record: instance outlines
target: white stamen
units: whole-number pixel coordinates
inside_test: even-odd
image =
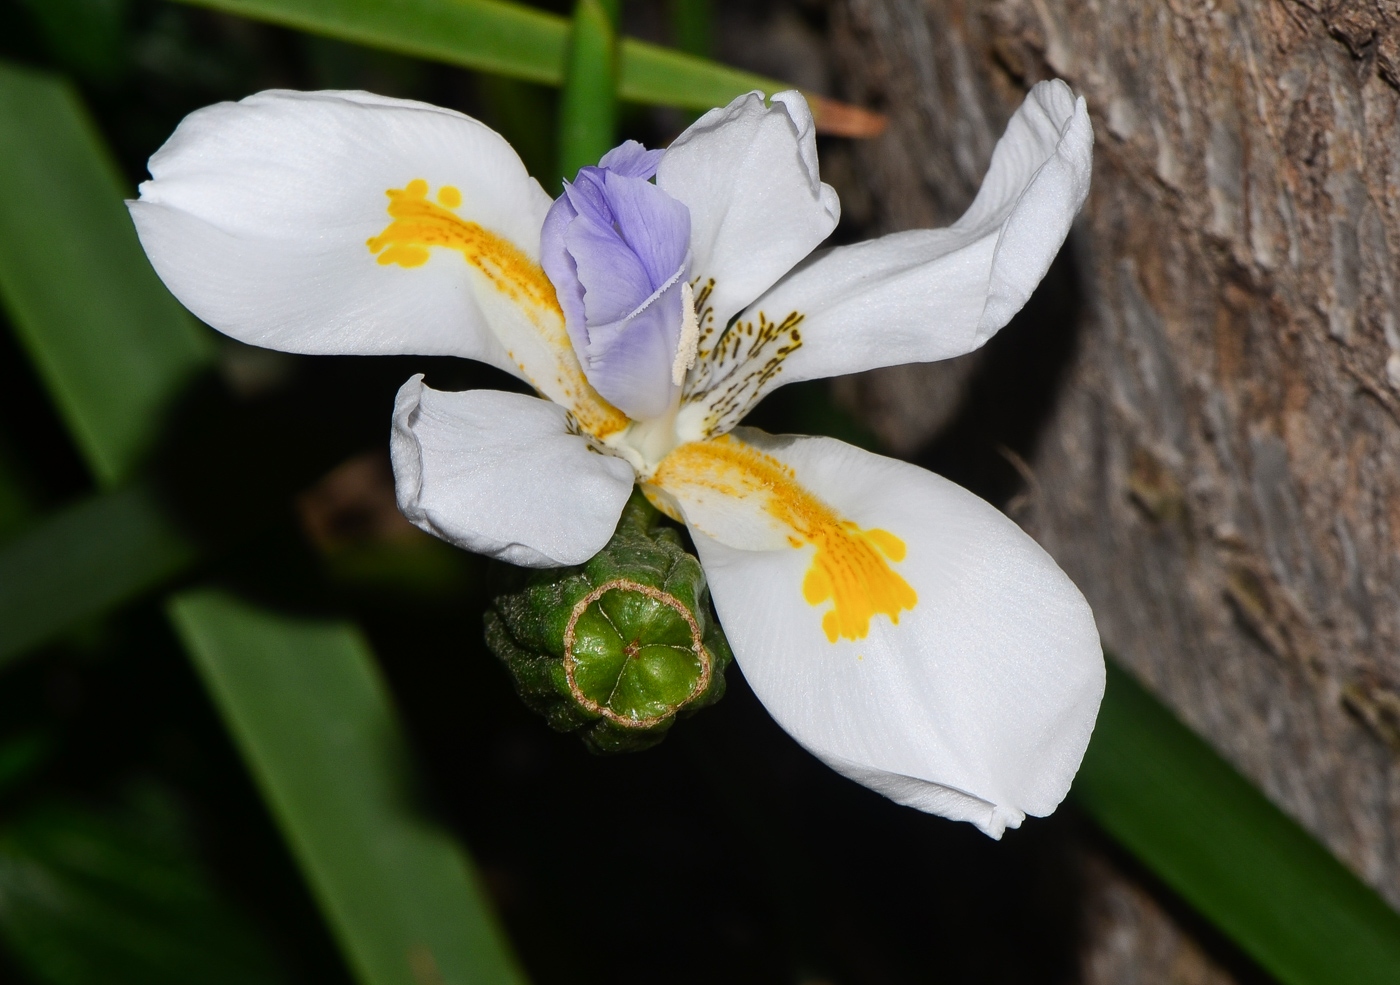
[[[694,294],[689,281],[681,283],[683,317],[678,347],[672,370],[673,385],[680,386],[683,382],[686,374],[695,364],[697,356],[699,337],[699,323],[695,308]]]

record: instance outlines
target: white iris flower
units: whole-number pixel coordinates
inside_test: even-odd
[[[458,546],[525,566],[580,564],[607,543],[634,483],[692,534],[726,633],[747,681],[783,729],[834,769],[908,806],[973,823],[993,837],[1060,804],[1081,761],[1105,686],[1097,628],[1084,598],[1042,549],[993,507],[936,474],[823,437],[769,435],[736,425],[765,394],[785,383],[960,355],[980,346],[1022,306],[1058,251],[1089,187],[1092,133],[1085,107],[1061,81],[1037,84],[1009,124],[976,201],[956,224],[813,253],[839,221],[837,194],[820,180],[811,115],[798,93],[749,94],[706,114],[662,152],[627,143],[578,176],[554,204],[500,135],[459,112],[357,92],[268,92],[192,113],[154,157],[132,214],[149,257],[171,291],[204,322],[246,343],[301,353],[454,355],[483,361],[521,377],[539,394],[433,391],[416,375],[400,389],[393,415],[392,454],[401,509],[418,526]]]

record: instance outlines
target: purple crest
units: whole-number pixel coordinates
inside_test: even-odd
[[[607,153],[596,167],[584,167],[549,211],[541,232],[541,262],[556,291],[572,344],[590,383],[602,396],[633,419],[644,420],[666,414],[676,390],[671,377],[682,325],[682,284],[689,276],[690,215],[687,208],[650,182],[663,153],[630,140]]]

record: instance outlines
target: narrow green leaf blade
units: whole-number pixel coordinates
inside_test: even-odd
[[[488,0],[181,0],[191,4],[403,54],[555,85],[562,83],[569,29],[567,19],[517,4]]]
[[[569,61],[560,102],[560,175],[571,181],[581,167],[596,164],[613,145],[617,113],[616,78],[617,42],[612,18],[600,0],[577,0],[570,39]]]
[[[620,45],[619,97],[627,101],[702,110],[725,105],[739,95],[757,89],[768,94],[794,88],[792,84],[737,69],[683,52],[631,38],[623,38]]]
[[[407,752],[388,694],[366,642],[354,628],[343,623],[299,620],[268,613],[217,591],[204,590],[175,596],[169,607],[171,618],[295,855],[361,985],[483,985],[523,981],[468,859],[449,835],[423,818],[412,802]]]
[[[79,447],[100,482],[110,486],[129,476],[152,440],[161,415],[173,395],[212,357],[212,342],[163,287],[145,258],[123,204],[124,188],[95,128],[70,84],[56,78],[0,62],[0,292],[17,331]]]
[[[668,0],[670,26],[676,49],[702,57],[709,56],[713,42],[713,12],[710,0]]]
[[[1126,673],[1110,662],[1108,688],[1091,744],[1074,786],[1073,797],[1097,822],[1284,985],[1379,985],[1400,982],[1400,916],[1179,721]]]
[[[570,26],[566,18],[502,0],[180,0],[187,3],[409,55],[553,85],[563,84],[567,64]],[[733,97],[756,88],[770,93],[792,87],[788,84],[631,38],[620,40],[618,96],[627,101],[703,110],[728,103]]]
[[[195,545],[172,524],[152,490],[143,484],[97,495],[43,519],[16,538],[0,546],[0,664],[51,639],[73,624],[96,616],[151,589],[190,565],[198,554]]]

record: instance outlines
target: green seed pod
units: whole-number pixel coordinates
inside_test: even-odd
[[[532,572],[522,589],[498,596],[485,616],[486,642],[511,673],[522,699],[559,731],[578,731],[589,749],[603,753],[641,750],[660,742],[679,714],[717,702],[724,692],[724,671],[732,658],[726,639],[712,611],[704,573],[697,559],[683,549],[678,531],[660,524],[660,514],[635,489],[608,544],[585,565]]]

